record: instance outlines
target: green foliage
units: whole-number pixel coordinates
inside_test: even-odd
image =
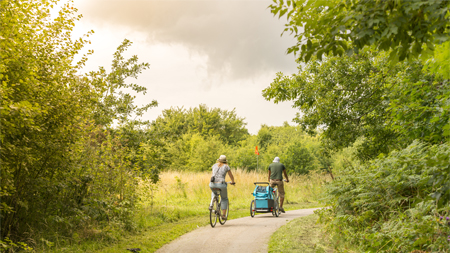
[[[132,116],[140,116],[151,107],[157,106],[157,101],[155,100],[143,107],[139,107],[133,104],[135,97],[125,91],[128,89],[136,93],[142,93],[145,95],[147,90],[146,87],[131,83],[129,84],[124,81],[128,78],[137,78],[138,74],[149,67],[149,63],[142,63],[138,64],[138,57],[135,55],[126,60],[122,55],[132,43],[129,40],[125,39],[115,52],[111,68],[111,73],[107,74],[104,68],[100,67],[98,71],[89,73],[86,77],[88,83],[94,84],[100,88],[97,92],[101,94],[100,99],[95,103],[94,118],[99,125],[109,126],[116,121],[120,124],[125,124],[130,120]]]
[[[409,142],[414,139],[419,139],[431,143],[439,143],[449,139],[450,135],[450,79],[445,80],[421,70],[422,64],[410,64],[398,73],[396,77],[400,77],[391,90],[391,95],[389,107],[385,110],[389,112],[388,119],[389,127]]]
[[[384,54],[379,55],[368,50],[354,56],[333,57],[320,61],[312,60],[303,68],[299,66],[299,73],[285,78],[280,72],[270,86],[263,91],[263,96],[268,100],[273,99],[275,103],[282,101],[294,101],[294,106],[302,110],[302,115],[294,119],[311,135],[319,127],[323,128],[322,141],[327,148],[335,151],[351,145],[361,136],[366,137],[360,147],[359,158],[365,160],[375,157],[380,153],[387,153],[393,148],[406,146],[414,139],[419,138],[428,142],[437,143],[446,139],[450,119],[448,101],[450,97],[448,81],[430,73],[418,62],[408,62],[391,66],[387,64],[388,60]]]
[[[428,0],[406,1],[387,0],[383,1],[361,0],[302,0],[292,1],[274,0],[274,4],[269,6],[272,13],[280,18],[285,15],[288,22],[284,31],[293,33],[298,43],[290,48],[286,52],[299,52],[299,61],[308,62],[314,55],[321,61],[322,55],[335,56],[357,53],[366,46],[373,46],[381,51],[390,51],[390,57],[394,62],[398,60],[402,61],[406,58],[416,58],[424,54],[430,55],[436,45],[450,40],[449,32],[450,28],[449,16],[450,12],[450,3],[446,0]]]
[[[329,231],[334,233],[337,238],[343,239],[359,247],[362,252],[410,252],[417,249],[434,252],[447,252],[450,248],[447,238],[450,234],[450,227],[440,217],[450,216],[450,184],[450,145],[446,144],[428,146],[419,142],[415,142],[406,148],[375,160],[365,165],[341,171],[339,178],[327,187],[328,197],[326,203],[330,208],[319,212],[322,221],[327,223]]]
[[[203,138],[200,134],[196,133],[194,134],[184,134],[180,139],[168,146],[168,155],[170,158],[171,163],[168,167],[172,169],[178,170],[201,171],[210,171],[212,166],[220,154],[226,153],[225,151],[227,147],[216,135],[208,138]]]
[[[447,42],[440,45],[436,45],[434,55],[434,57],[429,59],[425,62],[425,67],[429,68],[431,72],[440,74],[441,75],[446,79],[450,79],[450,42],[447,41]]]
[[[50,0],[24,1],[0,1],[0,58],[1,104],[0,108],[1,140],[1,207],[0,211],[2,247],[24,248],[28,245],[19,241],[27,241],[29,246],[33,247],[40,243],[50,246],[60,239],[94,237],[99,234],[111,239],[110,231],[132,231],[135,226],[131,217],[136,202],[135,187],[139,168],[140,132],[125,124],[131,115],[140,115],[148,106],[140,109],[133,105],[133,97],[119,89],[128,88],[138,92],[145,91],[141,86],[124,84],[125,77],[134,77],[149,65],[136,63],[137,56],[125,61],[122,54],[130,42],[126,40],[118,49],[114,57],[112,74],[106,74],[102,71],[84,76],[77,75],[87,59],[84,55],[78,64],[73,64],[74,58],[88,41],[82,38],[73,42],[71,35],[75,22],[80,18],[70,3],[63,5],[56,18],[50,20],[50,11],[58,2]],[[117,119],[122,125],[123,131],[112,131],[104,128]]]
[[[288,20],[285,31],[293,33],[298,43],[288,49],[288,53],[299,54],[298,62],[307,64],[299,66],[299,73],[287,78],[279,72],[270,87],[262,92],[264,97],[277,103],[281,101],[294,101],[294,105],[302,112],[295,119],[307,133],[312,134],[319,128],[323,130],[320,136],[322,146],[313,151],[321,167],[332,169],[337,179],[328,187],[327,205],[332,208],[320,211],[321,218],[335,236],[335,241],[356,245],[361,252],[410,252],[414,250],[437,252],[449,252],[450,227],[439,216],[450,217],[450,174],[450,149],[448,143],[450,132],[449,31],[450,3],[445,0],[389,1],[343,0],[288,1],[276,0],[270,7],[273,14],[281,17],[286,15]]]
[[[235,147],[240,142],[245,140],[250,136],[245,126],[244,119],[237,116],[234,110],[230,111],[222,110],[218,108],[210,109],[204,105],[199,105],[199,107],[187,110],[182,108],[164,110],[161,115],[154,121],[146,131],[148,136],[147,141],[143,143],[144,150],[143,154],[147,164],[157,164],[157,170],[166,169],[200,171],[210,170],[211,166],[215,163],[220,154],[226,154],[230,159],[233,152],[231,146]],[[234,163],[233,158],[230,162]]]
[[[13,250],[19,248],[24,250],[25,251],[31,251],[32,249],[31,247],[27,246],[28,245],[22,242],[18,242],[16,243],[12,241],[7,237],[5,237],[4,240],[0,240],[0,248],[2,252],[6,252],[8,250]]]
[[[122,125],[110,130],[114,136],[120,139],[120,144],[128,148],[126,156],[130,162],[130,166],[137,172],[140,177],[151,179],[151,181],[155,183],[159,180],[159,175],[160,171],[167,166],[169,162],[165,156],[167,151],[167,144],[156,136],[154,132],[148,131],[147,122],[143,122],[135,120],[122,122]]]
[[[7,50],[0,50],[0,77],[2,86],[1,99],[1,137],[2,145],[0,154],[2,166],[1,175],[1,199],[2,203],[1,216],[2,221],[1,234],[2,238],[9,234],[12,240],[16,239],[15,235],[22,232],[29,225],[28,221],[37,219],[36,213],[29,215],[30,210],[40,210],[44,212],[48,209],[45,202],[52,196],[50,191],[46,191],[50,181],[54,183],[70,170],[67,162],[71,153],[69,147],[82,136],[85,123],[83,119],[89,114],[90,99],[96,99],[96,94],[92,94],[89,87],[83,85],[75,74],[79,66],[72,66],[73,57],[80,49],[85,41],[83,39],[73,42],[70,37],[70,31],[75,21],[79,19],[68,6],[63,6],[56,20],[48,21],[50,5],[53,1],[0,1],[2,31],[0,35],[0,47]]]
[[[266,170],[275,157],[280,157],[282,163],[286,166],[288,173],[307,174],[312,170],[316,170],[320,168],[316,150],[319,149],[319,143],[317,138],[308,136],[300,127],[290,126],[285,122],[284,126],[278,127],[271,127],[263,125],[258,133],[257,138],[260,156],[259,167]],[[253,146],[252,153],[254,150]]]
[[[230,111],[222,110],[218,108],[210,109],[204,105],[199,105],[199,107],[187,109],[181,108],[172,108],[163,111],[161,116],[160,116],[153,122],[151,131],[155,131],[157,133],[163,138],[171,142],[181,137],[182,135],[190,133],[197,133],[204,137],[212,136],[216,136],[225,143],[230,144],[235,144],[248,136],[248,131],[245,127],[244,119],[237,116],[234,110]]]
[[[255,152],[255,148],[258,144],[257,143],[257,139],[259,136],[252,135],[241,141],[235,146],[230,148],[230,152],[227,152],[227,156],[233,166],[233,167],[240,168],[248,170],[256,170],[258,166],[257,158]]]
[[[314,157],[308,149],[302,145],[302,142],[294,141],[288,146],[286,150],[280,158],[282,159],[284,165],[289,168],[291,172],[299,174],[308,174],[312,170],[317,168],[314,165]]]

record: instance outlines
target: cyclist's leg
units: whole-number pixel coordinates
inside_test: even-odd
[[[211,199],[209,207],[210,210],[212,207],[212,206],[214,198],[217,194],[218,184],[212,183],[212,181],[209,185],[209,186],[211,190]]]
[[[275,188],[277,186],[276,182],[278,182],[271,179],[269,183],[270,183],[270,187],[273,188]]]
[[[278,185],[278,195],[280,199],[280,209],[283,213],[284,211],[283,204],[285,195],[284,184],[281,180]]]
[[[227,184],[218,184],[219,188],[221,189],[220,194],[221,198],[221,202],[222,216],[224,217],[226,216],[226,212],[228,205],[228,199],[227,188]]]

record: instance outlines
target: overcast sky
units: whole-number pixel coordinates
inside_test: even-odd
[[[285,19],[279,20],[273,16],[267,8],[272,2],[263,0],[206,0],[200,1],[175,0],[74,0],[74,4],[83,18],[75,25],[74,36],[80,36],[90,30],[95,32],[85,50],[93,49],[95,54],[90,56],[85,71],[96,70],[100,66],[110,69],[113,53],[125,38],[133,42],[125,56],[138,55],[140,62],[149,62],[150,68],[142,73],[137,80],[129,80],[148,88],[147,95],[137,97],[137,104],[144,104],[156,99],[160,106],[151,109],[145,114],[144,119],[153,120],[161,114],[162,110],[177,107],[189,108],[204,104],[211,108],[215,107],[227,110],[235,109],[238,116],[243,117],[251,134],[257,134],[261,124],[280,126],[287,120],[291,125],[297,111],[291,107],[292,103],[275,104],[262,98],[262,90],[268,87],[277,73],[292,74],[298,69],[293,55],[286,55],[286,49],[295,43],[293,37],[288,35],[280,36],[284,26]]]

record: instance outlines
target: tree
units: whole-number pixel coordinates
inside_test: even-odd
[[[308,148],[304,147],[303,143],[299,141],[295,141],[290,144],[284,152],[282,156],[280,157],[287,169],[288,168],[290,173],[303,174],[308,174],[310,171],[315,169],[314,163],[315,157],[311,153]]]
[[[243,140],[248,135],[248,131],[245,127],[244,119],[237,116],[235,110],[229,111],[216,108],[211,109],[204,105],[199,105],[199,108],[191,108],[187,110],[183,108],[173,108],[165,110],[162,113],[153,123],[152,121],[151,131],[158,132],[161,137],[171,142],[179,138],[186,133],[197,133],[206,138],[210,136],[216,136],[221,139],[224,143],[231,144],[235,144],[239,141]]]
[[[268,165],[272,163],[274,157],[280,157],[281,162],[285,164],[289,172],[292,172],[300,174],[307,174],[312,170],[318,169],[319,164],[317,158],[314,154],[317,153],[316,149],[320,146],[317,138],[309,136],[302,130],[300,126],[291,126],[285,122],[284,126],[276,127],[263,125],[257,135],[258,146],[260,147],[260,156],[259,160],[260,166],[263,170],[267,169]]]
[[[387,57],[368,50],[357,55],[327,58],[322,61],[312,60],[303,68],[299,66],[299,73],[286,78],[280,73],[271,85],[263,91],[263,96],[268,100],[273,99],[275,103],[282,101],[294,101],[294,106],[300,109],[304,114],[294,119],[307,131],[312,133],[319,127],[323,128],[323,142],[332,150],[339,150],[352,144],[360,136],[366,137],[361,147],[359,156],[363,159],[370,159],[381,153],[386,153],[393,148],[401,148],[410,143],[413,139],[418,138],[433,143],[437,143],[445,139],[449,116],[446,103],[448,96],[448,82],[426,71],[420,62],[403,63],[393,66],[389,65]]]
[[[2,167],[1,172],[1,233],[2,239],[9,234],[14,235],[26,228],[27,222],[37,217],[26,218],[31,210],[46,210],[46,200],[52,197],[50,191],[40,191],[49,187],[49,180],[59,180],[67,169],[66,163],[70,155],[69,146],[78,141],[86,123],[83,119],[90,113],[90,99],[96,99],[96,94],[90,91],[91,87],[83,85],[76,74],[83,61],[74,67],[72,64],[74,58],[85,42],[84,38],[73,42],[70,35],[74,22],[79,19],[69,5],[64,5],[55,20],[49,21],[49,10],[56,1],[0,1],[0,22],[1,26],[0,41],[1,118],[1,130],[0,141],[2,142],[0,155]],[[40,197],[36,198],[38,192]]]
[[[153,100],[152,102],[141,107],[134,105],[134,101],[135,97],[124,91],[130,88],[133,92],[146,94],[147,88],[143,86],[131,83],[126,83],[125,80],[130,77],[136,78],[141,72],[149,67],[149,63],[138,63],[138,58],[135,54],[129,59],[125,60],[123,54],[126,50],[133,43],[125,39],[114,54],[113,60],[110,73],[107,73],[103,67],[100,67],[98,71],[93,71],[88,74],[84,80],[88,83],[94,84],[98,87],[102,87],[97,92],[101,94],[99,101],[98,99],[94,111],[94,118],[99,125],[110,126],[116,119],[118,124],[127,124],[128,121],[133,120],[131,117],[140,117],[147,110],[158,105],[157,101]]]
[[[171,158],[168,167],[175,170],[202,171],[208,171],[215,162],[219,154],[223,154],[227,147],[217,136],[204,137],[197,133],[187,133],[175,142],[168,144],[168,151],[166,155]]]
[[[85,55],[74,65],[74,58],[87,41],[83,38],[73,41],[71,35],[74,24],[81,17],[74,14],[78,11],[69,4],[64,4],[56,18],[51,20],[50,11],[58,1],[46,0],[36,1],[20,0],[14,1],[0,1],[0,91],[1,157],[0,207],[1,229],[0,248],[21,240],[38,241],[34,238],[27,238],[32,231],[40,236],[40,240],[51,240],[62,237],[71,238],[74,232],[90,226],[120,226],[121,230],[132,228],[133,221],[130,217],[134,206],[136,175],[130,156],[130,148],[136,143],[124,142],[125,138],[107,128],[113,119],[128,121],[130,115],[141,113],[132,104],[132,97],[119,91],[123,86],[124,77],[137,75],[143,65],[136,64],[137,57],[125,63],[121,55],[129,42],[125,41],[115,54],[113,74],[108,75],[101,73],[82,76],[78,74],[87,59]],[[103,111],[110,118],[100,117],[99,110]],[[135,136],[131,130],[129,136]]]
[[[250,170],[256,170],[258,166],[260,167],[262,165],[258,164],[257,156],[255,153],[255,146],[257,146],[257,136],[251,135],[245,139],[241,141],[236,145],[231,148],[230,153],[227,152],[227,158],[231,161],[232,165],[238,168]]]
[[[450,40],[450,24],[449,20],[450,12],[450,5],[448,0],[424,0],[408,1],[386,0],[382,1],[366,0],[300,0],[294,1],[275,0],[275,3],[269,6],[272,13],[280,18],[286,14],[288,22],[284,31],[293,33],[298,43],[288,49],[288,53],[299,53],[299,61],[308,62],[314,54],[321,61],[323,53],[329,56],[340,56],[347,54],[357,53],[366,46],[373,46],[380,51],[390,51],[390,59],[402,61],[406,58],[415,58],[424,53],[430,55],[436,44],[440,44]]]

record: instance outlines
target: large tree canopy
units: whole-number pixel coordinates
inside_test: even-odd
[[[426,51],[430,54],[436,45],[450,40],[450,2],[446,0],[419,0],[409,1],[387,0],[287,0],[274,0],[274,4],[270,5],[272,13],[281,17],[286,15],[288,20],[285,31],[294,33],[297,40],[297,44],[289,48],[287,52],[299,52],[299,61],[308,62],[314,54],[320,60],[323,54],[332,55],[339,55],[356,53],[366,46],[374,45],[378,50],[391,50],[391,59],[400,60],[418,56]]]
[[[366,137],[365,148],[363,158],[371,158],[381,152],[386,153],[393,147],[401,147],[409,144],[412,139],[421,139],[428,142],[437,143],[449,136],[449,107],[446,101],[449,95],[448,82],[432,74],[425,69],[420,62],[398,64],[394,66],[387,65],[388,58],[382,55],[376,56],[377,52],[366,51],[354,56],[331,57],[322,61],[312,60],[304,68],[300,67],[299,73],[286,78],[281,72],[270,86],[262,92],[267,101],[273,99],[275,103],[282,101],[294,101],[294,106],[300,109],[303,113],[294,120],[311,133],[319,127],[323,128],[323,137],[332,149],[336,150],[350,145],[360,137]]]

